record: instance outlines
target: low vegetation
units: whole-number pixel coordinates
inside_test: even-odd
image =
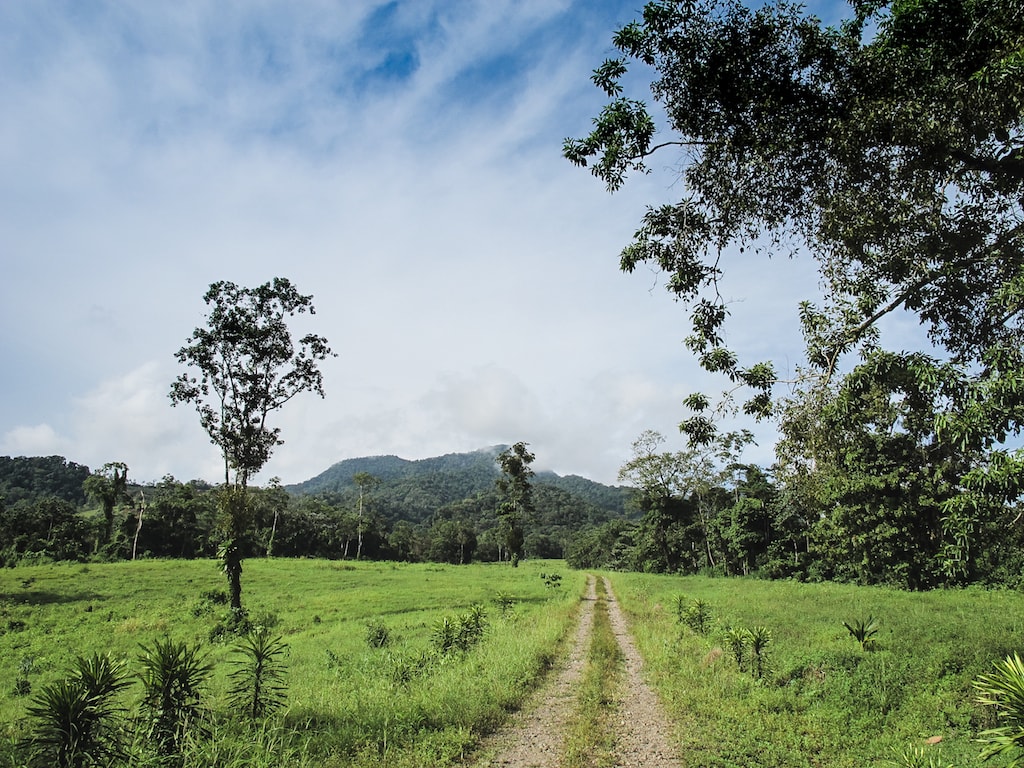
[[[0,680],[9,681],[0,692],[0,766],[48,765],[215,766],[404,766],[452,764],[513,710],[551,663],[575,615],[584,575],[566,573],[564,589],[551,589],[538,574],[551,572],[551,564],[440,566],[269,559],[246,563],[251,625],[241,636],[217,629],[231,609],[221,598],[222,577],[214,561],[149,561],[130,563],[32,566],[6,570],[0,592]],[[451,642],[439,641],[438,626],[451,627]],[[85,724],[86,730],[76,735],[68,723]]]
[[[1024,595],[1014,591],[957,590],[914,593],[878,587],[614,573],[614,588],[631,621],[649,675],[676,724],[676,741],[689,764],[718,768],[785,768],[885,766],[979,766],[982,748],[993,754],[1021,756],[1020,722],[1024,704],[1013,697],[1024,688],[1024,674],[1014,675],[1014,664],[1003,661],[1020,647],[1024,633]],[[710,617],[699,632],[687,619],[695,601],[703,602]]]

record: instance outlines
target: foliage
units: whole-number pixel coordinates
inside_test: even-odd
[[[98,654],[87,658],[77,657],[72,675],[63,680],[44,686],[27,709],[33,724],[28,746],[31,765],[71,768],[105,764],[121,756],[123,752],[117,727],[118,710],[114,697],[128,685],[122,664]]]
[[[561,587],[562,576],[558,573],[541,573],[540,576],[543,581],[544,579],[545,586],[550,589],[556,589]]]
[[[108,462],[85,479],[83,483],[83,490],[88,497],[100,502],[104,517],[104,525],[102,538],[103,544],[109,544],[113,531],[114,510],[117,505],[128,501],[127,487],[128,483],[128,466],[122,462]]]
[[[267,417],[301,392],[312,391],[323,396],[322,376],[316,364],[332,354],[325,337],[306,333],[295,346],[287,319],[303,313],[315,314],[311,296],[302,295],[287,279],[277,278],[255,288],[240,287],[226,280],[211,284],[203,299],[210,308],[205,327],[196,328],[188,342],[174,355],[181,365],[198,372],[198,378],[188,372],[180,374],[170,389],[171,404],[193,404],[200,415],[200,422],[214,444],[222,450],[226,471],[234,469],[236,484],[245,488],[249,478],[266,464],[275,446],[281,444],[279,429],[268,426]]]
[[[741,671],[745,670],[746,650],[751,638],[749,629],[739,627],[730,627],[725,629],[724,634],[724,639],[736,662],[737,668]]]
[[[619,604],[629,619],[648,675],[669,712],[687,762],[717,768],[755,768],[766,765],[800,768],[822,765],[845,768],[887,763],[896,750],[906,750],[911,743],[925,746],[934,766],[967,766],[977,763],[977,732],[999,725],[995,713],[975,704],[970,682],[1019,645],[1019,612],[1024,605],[1022,595],[1013,591],[976,589],[917,592],[842,584],[617,573],[610,576]],[[746,629],[770,627],[770,643],[764,647],[762,678],[756,681],[749,646],[745,650],[742,675],[721,632],[707,636],[679,631],[672,603],[679,590],[713,604],[724,625]],[[867,655],[851,644],[841,623],[844,614],[867,616],[868,608],[887,618],[885,647]],[[925,738],[942,736],[939,743],[925,743]]]
[[[772,634],[768,628],[760,624],[747,630],[749,647],[751,658],[751,668],[756,679],[763,678],[767,662],[767,649],[772,641]]]
[[[923,747],[914,747],[907,749],[900,749],[894,748],[893,751],[896,756],[894,763],[899,768],[954,768],[953,764],[947,764],[943,765],[936,756],[927,754]]]
[[[896,500],[892,532],[879,523],[867,535],[886,534],[885,550],[911,551],[930,540],[911,529],[907,510],[921,505],[940,537],[921,574],[895,575],[915,587],[931,586],[937,572],[948,584],[969,578],[980,544],[976,537],[994,519],[1013,519],[1004,504],[1019,498],[1024,454],[1012,446],[1024,412],[1023,312],[1024,128],[1020,46],[1024,27],[1017,0],[931,0],[851,2],[851,19],[828,27],[800,6],[779,0],[753,6],[741,0],[657,0],[612,37],[619,54],[595,69],[592,80],[608,98],[589,135],[564,142],[564,156],[591,169],[613,191],[630,175],[657,165],[679,167],[682,200],[649,209],[619,263],[628,272],[647,262],[665,273],[667,288],[689,308],[692,332],[685,342],[707,371],[725,376],[731,389],[748,393],[740,408],[750,416],[779,415],[793,438],[793,456],[814,476],[822,432],[800,430],[826,405],[855,412],[862,393],[872,391],[896,410],[894,441],[883,446],[884,481],[875,485],[867,442],[885,435],[880,423],[854,426],[866,434],[842,460],[856,469],[852,487],[837,489],[851,519],[862,509],[874,520],[888,516],[901,454],[920,454],[904,468],[911,485]],[[802,301],[797,314],[804,335],[804,362],[795,372],[794,396],[780,402],[781,377],[772,362],[745,362],[725,341],[730,308],[724,284],[732,270],[750,276],[770,255],[809,254],[824,292],[822,302]],[[710,398],[696,394],[686,401],[693,414],[680,425],[697,444],[718,433]],[[881,327],[889,318],[906,318],[923,328],[917,350],[887,352]],[[644,101],[627,92],[633,63],[652,71],[651,95],[663,110],[671,135],[656,137],[657,119]],[[825,475],[825,483],[842,477],[836,461]]]
[[[250,630],[235,647],[238,657],[234,661],[236,668],[230,675],[229,699],[234,709],[244,713],[250,720],[260,720],[285,704],[284,668],[281,658],[287,651],[287,646],[281,637],[272,636],[269,627],[258,626]]]
[[[482,640],[487,623],[486,611],[482,604],[475,604],[466,612],[456,617],[443,616],[434,623],[432,638],[435,649],[442,654],[457,652],[465,653]]]
[[[378,620],[367,622],[365,636],[367,645],[372,648],[384,648],[391,644],[392,638],[390,629],[382,622]]]
[[[223,535],[220,553],[230,589],[232,609],[241,611],[241,579],[244,537],[248,533],[250,506],[247,494],[248,479],[267,463],[275,446],[281,444],[280,429],[268,426],[267,417],[301,392],[312,391],[324,395],[318,363],[332,354],[325,338],[311,333],[301,337],[296,348],[287,320],[301,313],[315,314],[311,296],[302,295],[287,279],[277,278],[256,288],[243,288],[225,280],[211,284],[203,300],[211,307],[206,326],[195,329],[188,343],[175,354],[177,360],[188,369],[172,383],[170,393],[171,405],[192,404],[199,413],[201,426],[224,456],[225,485],[220,501]],[[232,468],[235,474],[233,486],[229,481]],[[198,369],[198,378],[189,373]]]
[[[534,516],[533,489],[531,479],[535,474],[530,465],[535,459],[535,455],[528,451],[526,442],[518,442],[498,455],[496,460],[502,472],[502,476],[495,483],[501,497],[499,516],[501,523],[503,541],[507,554],[513,565],[517,565],[524,553],[523,548],[525,540],[524,525],[526,521]]]
[[[71,503],[56,497],[49,497],[34,502],[23,499],[7,507],[0,500],[0,524],[5,534],[3,546],[0,550],[0,562],[8,566],[32,560],[51,561],[80,561],[87,558],[92,548],[92,528]]]
[[[354,768],[381,764],[455,766],[474,745],[478,734],[495,728],[517,709],[553,662],[577,612],[584,575],[564,572],[562,590],[548,591],[538,573],[558,568],[557,563],[525,561],[518,569],[473,564],[458,568],[433,564],[254,558],[246,563],[253,621],[262,625],[268,613],[280,616],[277,632],[287,637],[287,707],[253,724],[228,699],[236,640],[209,648],[207,659],[214,666],[201,690],[200,722],[181,741],[181,754],[160,758],[149,735],[151,712],[141,701],[145,691],[138,684],[117,701],[128,709],[119,720],[130,765],[148,766],[178,764],[185,768],[244,766],[251,768]],[[132,562],[20,566],[5,571],[0,609],[0,678],[13,682],[26,649],[39,654],[33,694],[59,679],[61,651],[52,642],[59,635],[62,647],[132,659],[133,672],[142,671],[133,657],[140,643],[147,648],[170,632],[174,641],[193,647],[205,636],[209,617],[191,615],[199,594],[224,591],[220,576],[208,561],[142,559]],[[459,617],[500,592],[517,596],[516,610],[502,616],[492,607],[482,636],[469,653],[453,652],[442,657],[432,648],[431,627],[441,615]],[[25,701],[6,687],[0,693],[0,766],[25,766],[27,757],[13,747],[26,732]],[[386,622],[393,631],[392,645],[377,652],[366,649],[365,628],[369,621]],[[327,647],[334,653],[336,666],[328,671],[323,664]],[[23,628],[3,632],[15,620]]]
[[[180,754],[186,739],[194,730],[200,728],[203,715],[201,704],[201,691],[214,668],[198,647],[164,637],[153,641],[151,646],[143,646],[139,659],[142,670],[139,676],[144,688],[143,705],[147,717],[149,737],[157,753],[162,756],[172,756]]]
[[[684,610],[681,615],[682,622],[688,626],[695,632],[702,635],[707,634],[710,628],[711,617],[712,615],[710,606],[704,599],[696,598]]]
[[[879,628],[877,623],[873,616],[869,615],[866,619],[855,619],[852,623],[843,621],[843,626],[847,629],[851,637],[861,644],[862,650],[867,650],[875,645],[874,636],[878,633]]]
[[[32,457],[21,457],[0,456],[0,498],[4,499],[6,504],[11,505],[23,500],[33,503],[48,498],[55,497],[75,505],[85,502],[83,484],[90,474],[89,468],[68,460],[62,456]]]
[[[994,708],[1001,726],[983,731],[978,738],[985,745],[981,758],[986,759],[996,756],[1009,758],[1008,767],[1016,768],[1024,763],[1024,662],[1016,652],[1015,653],[994,664],[994,671],[978,676],[974,683],[978,704]]]

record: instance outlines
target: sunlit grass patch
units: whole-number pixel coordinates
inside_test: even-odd
[[[11,764],[13,743],[27,734],[26,705],[33,691],[63,678],[73,657],[101,652],[136,668],[140,648],[165,638],[202,647],[214,669],[201,694],[217,744],[198,736],[185,743],[185,765],[320,766],[376,765],[385,754],[390,765],[443,765],[455,759],[515,709],[549,665],[574,616],[585,577],[566,571],[565,587],[552,591],[541,577],[561,564],[523,562],[518,569],[500,565],[445,566],[271,559],[246,561],[243,600],[255,626],[269,625],[285,646],[279,656],[284,696],[277,711],[255,724],[266,748],[261,754],[242,742],[250,738],[232,710],[234,638],[228,634],[211,643],[210,634],[225,609],[214,597],[224,587],[217,563],[210,561],[146,561],[78,566],[43,566],[6,570],[0,583],[0,680],[10,680],[9,688],[0,691],[0,765]],[[443,616],[467,613],[475,605],[487,616],[478,641],[472,647],[441,655],[432,645],[432,628]],[[136,682],[119,703],[130,712],[139,709],[142,688]],[[387,632],[388,643],[377,646],[367,641],[368,622]],[[15,691],[15,679],[24,679],[28,694]]]
[[[979,747],[973,740],[992,717],[974,702],[971,681],[1024,641],[1024,595],[976,590],[913,593],[874,587],[614,573],[615,591],[630,616],[650,679],[671,711],[681,752],[701,766],[827,766],[840,768],[887,763],[897,753],[920,747],[942,764],[968,765],[977,762]],[[679,593],[707,602],[714,618],[708,631],[702,635],[677,620],[675,598]],[[750,656],[749,632],[763,627],[769,633],[760,680]],[[875,622],[873,643],[863,644],[844,626],[853,617],[869,617]],[[737,665],[729,629],[747,631],[743,666]]]

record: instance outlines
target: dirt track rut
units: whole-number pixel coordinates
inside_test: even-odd
[[[559,768],[568,725],[575,711],[578,685],[581,681],[591,637],[597,601],[596,580],[592,575],[588,582],[574,639],[568,653],[556,667],[553,676],[529,703],[500,731],[487,739],[481,752],[485,756],[474,764],[475,768]],[[642,660],[629,633],[628,626],[607,578],[603,580],[610,623],[623,655],[625,668],[612,720],[614,731],[614,767],[619,768],[678,768],[681,764],[675,756],[668,739],[671,729],[654,692],[641,676]]]

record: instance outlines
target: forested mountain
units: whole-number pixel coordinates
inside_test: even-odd
[[[354,478],[362,472],[371,475],[380,483],[373,491],[374,505],[382,517],[392,522],[399,520],[421,522],[446,506],[493,493],[500,472],[495,458],[509,446],[498,445],[466,453],[454,453],[418,460],[408,460],[392,455],[347,459],[333,465],[318,475],[301,483],[285,486],[291,494],[317,496],[340,499],[358,494]],[[602,510],[605,518],[627,514],[626,502],[631,492],[627,488],[607,486],[579,476],[562,476],[547,471],[537,473],[535,480],[537,486],[559,491],[579,503]]]
[[[83,483],[90,473],[88,467],[68,461],[63,456],[33,457],[18,457],[0,456],[0,497],[10,504],[23,500],[33,501],[54,497],[78,505],[85,501]]]
[[[443,487],[449,489],[440,495],[447,497],[445,501],[453,501],[491,488],[499,473],[494,459],[506,446],[495,446],[468,453],[454,453],[418,460],[408,460],[392,455],[365,457],[342,460],[318,475],[301,483],[285,486],[290,493],[314,495],[328,493],[346,493],[356,489],[353,478],[360,473],[370,474],[386,486],[414,478],[427,481],[435,489]]]

